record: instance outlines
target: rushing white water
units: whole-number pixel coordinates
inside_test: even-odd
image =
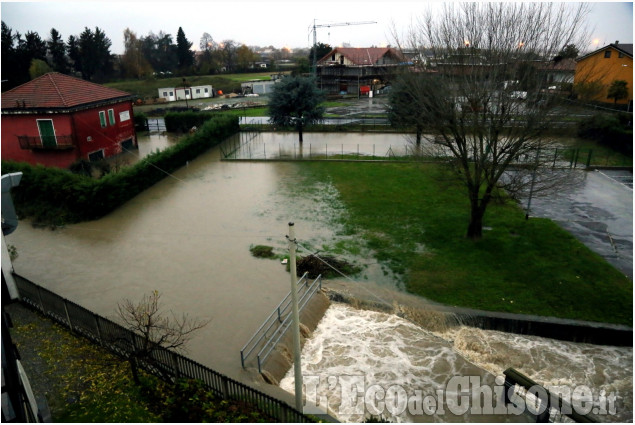
[[[527,417],[511,415],[470,416],[466,414],[453,415],[447,407],[452,403],[446,392],[446,409],[433,413],[415,414],[408,408],[401,411],[392,400],[393,412],[391,410],[391,392],[387,389],[394,385],[401,387],[409,397],[419,389],[423,395],[438,395],[438,391],[447,389],[448,381],[453,377],[474,377],[483,385],[492,385],[495,376],[500,376],[505,368],[513,367],[551,389],[564,389],[585,386],[591,389],[595,401],[601,394],[616,396],[616,415],[602,416],[605,421],[632,421],[632,348],[610,347],[565,342],[542,338],[462,327],[435,334],[394,315],[356,309],[344,304],[332,304],[310,339],[306,341],[302,354],[302,367],[305,384],[319,381],[318,394],[327,397],[331,413],[343,421],[352,422],[362,421],[369,412],[377,414],[374,403],[365,415],[353,410],[342,389],[352,381],[362,382],[366,391],[374,385],[382,386],[385,405],[381,415],[392,421],[450,421],[461,420],[524,421]],[[294,390],[293,368],[280,383],[281,387],[290,392]],[[307,399],[312,396],[307,388]]]

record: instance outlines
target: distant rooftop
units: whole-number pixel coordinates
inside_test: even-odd
[[[53,71],[3,93],[1,99],[1,109],[56,108],[69,108],[91,103],[132,96],[128,93],[117,89],[110,88],[74,77]]]

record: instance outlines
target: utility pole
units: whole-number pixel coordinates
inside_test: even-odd
[[[302,387],[303,387],[301,367],[300,333],[299,326],[299,314],[297,292],[297,279],[296,256],[296,241],[293,222],[289,222],[289,234],[287,238],[289,242],[289,258],[291,281],[292,309],[293,354],[294,358],[295,397],[295,404],[296,410],[302,412],[303,404]]]

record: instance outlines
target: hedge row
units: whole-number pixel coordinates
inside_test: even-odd
[[[205,112],[186,111],[184,112],[170,112],[164,115],[166,130],[170,132],[187,132],[194,127],[198,128],[204,124],[209,119],[218,115],[218,113],[213,111]]]
[[[143,191],[173,172],[239,130],[238,118],[229,116],[218,115],[204,123],[197,132],[186,137],[177,144],[160,152],[151,154],[133,166],[125,168],[117,173],[109,174],[98,180],[92,178],[74,174],[67,170],[7,161],[2,161],[2,174],[21,171],[23,175],[20,185],[13,189],[12,193],[17,212],[22,217],[31,217],[34,223],[46,225],[57,225],[95,219],[102,217]]]
[[[619,113],[617,114],[606,114],[605,113],[595,115],[589,119],[580,122],[578,129],[578,135],[579,137],[595,141],[600,144],[604,145],[625,155],[632,156],[633,150],[632,114]]]

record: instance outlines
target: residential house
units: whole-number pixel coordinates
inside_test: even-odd
[[[545,80],[544,80],[548,86],[555,86],[559,89],[564,84],[571,84],[574,82],[574,78],[576,66],[576,62],[574,59],[566,58],[559,60],[555,60],[547,62],[542,62],[537,66],[537,70],[542,74]]]
[[[137,146],[134,122],[132,97],[129,93],[100,85],[67,75],[53,72],[46,74],[2,94],[1,105],[1,137],[2,159],[7,159],[64,168],[81,159],[93,161],[119,154],[123,151]]]
[[[617,40],[616,43],[608,45],[578,58],[575,73],[575,85],[578,86],[596,84],[597,88],[590,96],[591,100],[603,102],[614,103],[613,99],[607,97],[609,88],[612,83],[619,80],[626,81],[629,94],[627,99],[622,99],[617,101],[618,104],[625,104],[633,100],[633,44],[620,44]]]
[[[319,88],[328,94],[360,94],[363,87],[367,86],[372,90],[380,89],[390,81],[402,66],[406,65],[406,60],[397,49],[389,48],[336,48],[317,61],[316,72]]]

